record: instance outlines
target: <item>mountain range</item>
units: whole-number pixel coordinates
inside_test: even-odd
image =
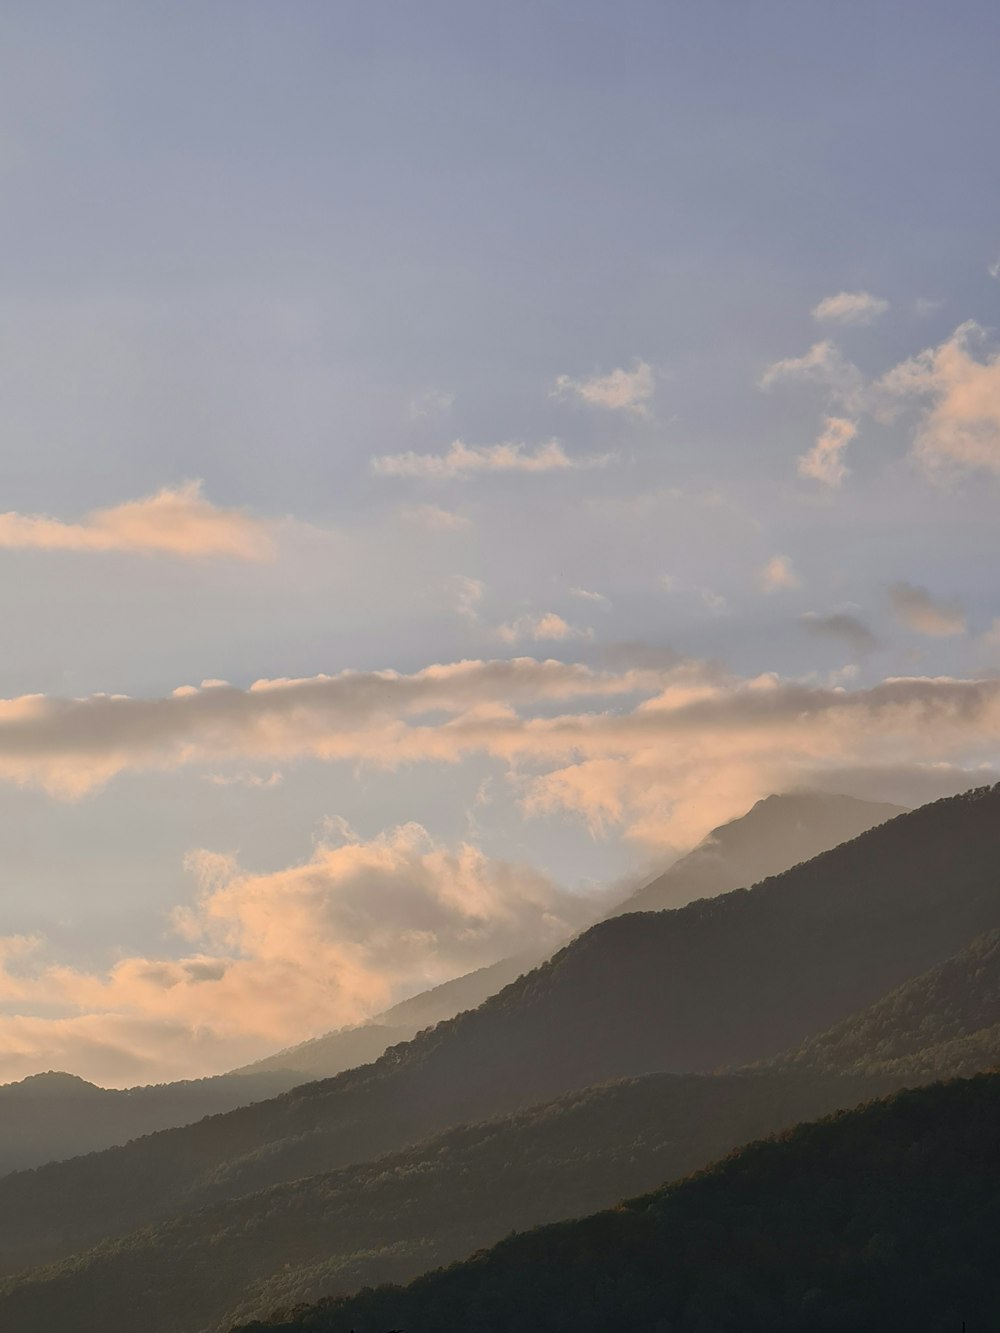
[[[66,1073],[51,1072],[0,1087],[0,1174],[114,1146],[155,1131],[183,1125],[277,1095],[310,1080],[323,1079],[377,1060],[386,1050],[459,1013],[474,1008],[544,960],[543,954],[529,953],[505,959],[406,999],[361,1025],[338,1030],[293,1046],[226,1075],[122,1090],[102,1089]],[[712,831],[695,850],[618,907],[617,912],[669,906],[697,897],[712,896],[787,868],[901,812],[898,807],[841,796],[794,794],[773,796],[756,804],[746,815]]]

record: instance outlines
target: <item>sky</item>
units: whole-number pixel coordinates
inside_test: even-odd
[[[408,994],[530,946],[556,944],[714,827],[774,791],[811,788],[913,804],[996,779],[1000,765],[1000,176],[995,169],[1000,15],[993,3],[605,0],[467,3],[12,2],[0,14],[0,616],[0,1080],[59,1067],[113,1087],[214,1073],[374,1013]]]

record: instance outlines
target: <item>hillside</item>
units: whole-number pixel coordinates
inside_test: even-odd
[[[747,814],[713,830],[697,847],[608,913],[609,917],[631,912],[667,910],[697,900],[751,885],[812,858],[905,812],[905,807],[822,793],[794,793],[770,796],[757,802]]]
[[[770,1068],[809,1072],[895,1075],[925,1079],[971,1074],[995,1064],[1000,1067],[1000,931],[992,931],[976,939],[966,948],[898,988],[862,1012],[767,1063]]]
[[[817,1333],[882,1333],[888,1329],[950,1330],[995,1328],[1000,1317],[1000,1269],[994,1259],[1000,1225],[1000,1074],[912,1091],[742,1149],[714,1169],[591,1217],[516,1235],[465,1262],[420,1278],[408,1287],[375,1289],[245,1327],[245,1333],[376,1333],[399,1328],[415,1333],[506,1333],[523,1327],[537,1333],[593,1333],[610,1328],[668,1330],[672,1333]]]
[[[10,1103],[7,1087],[0,1087],[0,1174],[110,1147],[158,1130],[182,1125],[281,1093],[308,1080],[327,1078],[378,1059],[389,1048],[412,1038],[417,1032],[475,1007],[544,960],[542,955],[524,954],[498,962],[408,998],[361,1025],[340,1029],[285,1049],[233,1072],[245,1081],[235,1081],[228,1076],[126,1090],[93,1088],[89,1105],[73,1103],[73,1076],[52,1074],[30,1081],[32,1105]],[[759,803],[745,816],[713,832],[685,861],[696,878],[683,880],[699,888],[687,896],[711,896],[731,887],[754,882],[762,865],[770,872],[784,869],[839,840],[834,835],[852,836],[897,808],[835,796],[775,796]]]
[[[8,1272],[184,1210],[392,1151],[448,1126],[527,1106],[606,1079],[655,1071],[703,1072],[769,1058],[850,1016],[1000,924],[1000,786],[928,805],[757,886],[670,912],[626,915],[593,927],[545,964],[480,1006],[392,1050],[372,1065],[247,1108],[102,1153],[0,1180],[0,1248]]]
[[[0,1175],[58,1159],[96,1151],[160,1130],[182,1125],[275,1096],[304,1081],[297,1071],[277,1069],[244,1075],[236,1074],[121,1090],[101,1088],[69,1074],[56,1072],[41,1073],[12,1084],[0,1085]]]
[[[219,1326],[288,1304],[391,1280],[404,1280],[499,1240],[510,1231],[588,1213],[702,1166],[746,1141],[884,1091],[886,1081],[777,1075],[705,1076],[654,1075],[591,1089],[516,1115],[449,1131],[407,1151],[224,1202],[138,1233],[0,1286],[0,1328],[58,1328],[61,1333],[129,1333],[136,1327],[168,1333]]]

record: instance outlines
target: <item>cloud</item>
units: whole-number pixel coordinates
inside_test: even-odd
[[[866,379],[859,368],[845,357],[833,342],[825,340],[815,344],[801,357],[784,359],[769,366],[760,377],[759,386],[766,390],[785,381],[802,381],[820,384],[828,389],[832,400],[848,411],[859,411],[865,404]]]
[[[485,584],[480,580],[466,576],[460,575],[455,577],[456,591],[456,610],[458,615],[473,624],[478,623],[479,619],[479,607],[485,593]]]
[[[896,618],[903,624],[915,632],[932,637],[946,637],[964,634],[968,627],[965,612],[959,600],[935,600],[926,589],[906,582],[899,582],[892,585],[889,590],[890,602]]]
[[[150,1067],[144,1077],[171,1077],[171,1048],[186,1030],[196,1051],[182,1067],[186,1073],[201,1058],[206,1073],[303,1036],[303,1021],[315,1032],[362,1020],[401,997],[524,950],[553,948],[600,911],[604,897],[570,894],[527,866],[489,857],[472,844],[443,845],[417,824],[406,824],[365,842],[347,830],[337,843],[321,843],[307,861],[269,874],[245,873],[231,857],[200,851],[188,859],[200,887],[195,901],[175,914],[175,929],[192,950],[181,957],[126,957],[105,972],[85,972],[45,962],[39,940],[16,948],[15,965],[0,972],[0,993],[10,1001],[87,1011],[88,1027],[82,1033],[69,1016],[21,1027],[36,1068],[53,1063],[87,1075],[132,1082],[138,1071],[122,1062],[121,1038],[139,1026]],[[0,1017],[0,1078],[24,1072],[24,1051],[10,1051],[10,1021]],[[89,1049],[95,1038],[105,1049]]]
[[[593,629],[575,627],[554,612],[546,612],[539,615],[522,616],[512,622],[499,626],[496,632],[500,639],[508,643],[514,643],[526,639],[537,641],[549,640],[554,641],[573,639],[589,639],[593,637]]]
[[[372,469],[377,475],[434,479],[463,478],[479,472],[517,472],[534,474],[555,471],[604,467],[614,459],[612,453],[575,458],[568,455],[558,441],[552,440],[538,446],[532,453],[523,443],[505,443],[488,446],[468,446],[456,439],[444,454],[421,454],[410,452],[372,458]]]
[[[761,796],[846,770],[888,763],[915,769],[944,762],[971,769],[994,760],[1000,740],[1000,679],[901,678],[860,690],[781,679],[774,675],[739,678],[712,664],[685,661],[660,653],[650,665],[605,671],[556,660],[471,661],[429,667],[416,673],[356,672],[296,681],[264,681],[242,691],[229,685],[146,700],[109,696],[64,701],[35,696],[0,704],[0,777],[66,796],[80,795],[117,773],[192,767],[218,771],[220,761],[260,764],[307,757],[387,768],[419,763],[454,763],[478,754],[509,768],[527,812],[576,814],[597,830],[613,824],[631,838],[659,846],[684,847]]]
[[[864,291],[859,292],[842,292],[824,299],[817,304],[811,312],[814,318],[820,321],[864,325],[870,324],[888,309],[889,302]]]
[[[769,559],[759,573],[759,581],[764,591],[769,593],[785,589],[791,589],[800,586],[801,582],[788,556],[777,554]]]
[[[427,504],[410,507],[403,511],[405,517],[419,524],[430,531],[456,531],[469,529],[472,525],[471,520],[459,514],[435,505]]]
[[[811,612],[802,617],[802,622],[809,632],[815,635],[836,638],[847,644],[855,654],[862,655],[875,651],[880,644],[872,631],[860,619],[846,612],[839,612],[824,616]]]
[[[639,418],[648,419],[650,413],[648,402],[655,390],[655,378],[651,365],[639,360],[632,372],[619,368],[606,375],[576,380],[567,375],[559,375],[551,395],[561,399],[572,398],[591,406],[620,411]]]
[[[608,597],[598,592],[577,587],[569,588],[570,595],[579,599],[594,603],[604,607],[610,606],[610,602]]]
[[[454,403],[455,393],[433,389],[426,389],[414,396],[408,407],[408,415],[410,419],[415,421],[447,414],[451,409]]]
[[[48,517],[9,512],[0,514],[0,548],[85,552],[126,552],[146,554],[158,553],[187,558],[222,556],[254,561],[268,560],[274,555],[273,524],[237,510],[218,508],[203,497],[200,482],[195,481],[110,508],[91,512],[80,523],[69,523]]]
[[[811,450],[798,459],[798,475],[816,480],[832,488],[839,487],[849,471],[841,458],[847,446],[857,435],[857,424],[849,419],[838,417],[827,417],[822,431]]]
[[[996,280],[1000,280],[1000,256],[997,259],[988,265],[988,272],[990,277]]]
[[[948,340],[896,366],[882,378],[876,389],[889,404],[914,400],[927,402],[914,442],[914,454],[928,469],[981,470],[1000,473],[1000,352],[991,352],[986,345],[986,331],[971,320],[958,327]]]

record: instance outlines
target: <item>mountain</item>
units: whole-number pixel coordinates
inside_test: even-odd
[[[812,858],[905,812],[905,807],[822,793],[772,795],[756,803],[747,814],[713,830],[696,848],[673,864],[668,870],[615,907],[608,915],[676,908],[694,900],[749,886]]]
[[[944,1076],[968,1075],[1000,1063],[1000,931],[991,931],[973,941],[969,946],[890,993],[870,1007],[821,1034],[809,1038],[796,1049],[769,1061],[765,1067],[806,1072],[895,1075],[926,1080]]]
[[[244,1327],[244,1333],[383,1333],[384,1329],[432,1330],[436,1333],[504,1333],[523,1328],[538,1333],[600,1333],[609,1328],[695,1333],[882,1333],[888,1329],[952,1330],[996,1328],[1000,1319],[1000,1272],[995,1253],[1000,1220],[1000,1074],[912,1091],[745,1148],[707,1172],[587,1218],[516,1235],[460,1264],[425,1275],[408,1286],[368,1290]]]
[[[0,1175],[118,1145],[156,1131],[189,1124],[204,1118],[276,1096],[307,1081],[330,1076],[377,1060],[387,1049],[413,1037],[417,1031],[478,1003],[541,960],[526,954],[492,965],[409,998],[363,1025],[341,1029],[280,1052],[228,1074],[194,1080],[125,1089],[103,1089],[71,1074],[52,1071],[0,1087]]]
[[[545,955],[530,953],[503,960],[406,999],[363,1024],[330,1032],[231,1072],[256,1082],[234,1081],[230,1075],[128,1090],[95,1089],[89,1108],[70,1105],[71,1085],[46,1074],[47,1082],[33,1087],[34,1107],[10,1108],[6,1087],[0,1087],[0,1174],[110,1147],[158,1130],[182,1125],[289,1090],[306,1080],[323,1079],[376,1060],[388,1049],[412,1038],[417,1032],[475,1007],[542,962]],[[774,796],[757,804],[746,816],[716,830],[668,876],[674,898],[710,896],[784,869],[896,813],[898,808],[842,796]],[[654,890],[660,879],[642,893]]]
[[[842,1021],[1000,924],[1000,786],[922,807],[755,887],[667,912],[625,915],[594,926],[541,967],[514,982],[484,1004],[390,1050],[376,1063],[182,1129],[172,1130],[99,1154],[0,1179],[0,1255],[7,1270],[58,1256],[182,1211],[389,1152],[450,1126],[527,1106],[603,1080],[657,1071],[706,1072],[769,1058]]]
[[[403,1280],[502,1239],[508,1232],[612,1206],[625,1193],[647,1190],[696,1169],[749,1140],[887,1090],[887,1080],[759,1074],[720,1076],[653,1075],[578,1092],[544,1106],[477,1125],[457,1127],[406,1151],[233,1199],[132,1234],[22,1278],[0,1283],[0,1328],[57,1328],[63,1333],[130,1333],[138,1326],[164,1333],[227,1329],[233,1322],[305,1300],[391,1280]]]
[[[303,1081],[302,1074],[287,1070],[244,1075],[230,1075],[123,1090],[104,1089],[70,1074],[52,1071],[0,1086],[0,1175],[53,1160],[96,1151],[162,1129],[185,1124],[280,1094]]]
[[[235,1072],[245,1074],[293,1069],[314,1079],[330,1077],[342,1071],[377,1059],[388,1047],[410,1039],[419,1031],[475,1007],[517,978],[543,961],[546,954],[521,954],[448,981],[401,1002],[362,1025],[338,1030],[278,1052]]]

